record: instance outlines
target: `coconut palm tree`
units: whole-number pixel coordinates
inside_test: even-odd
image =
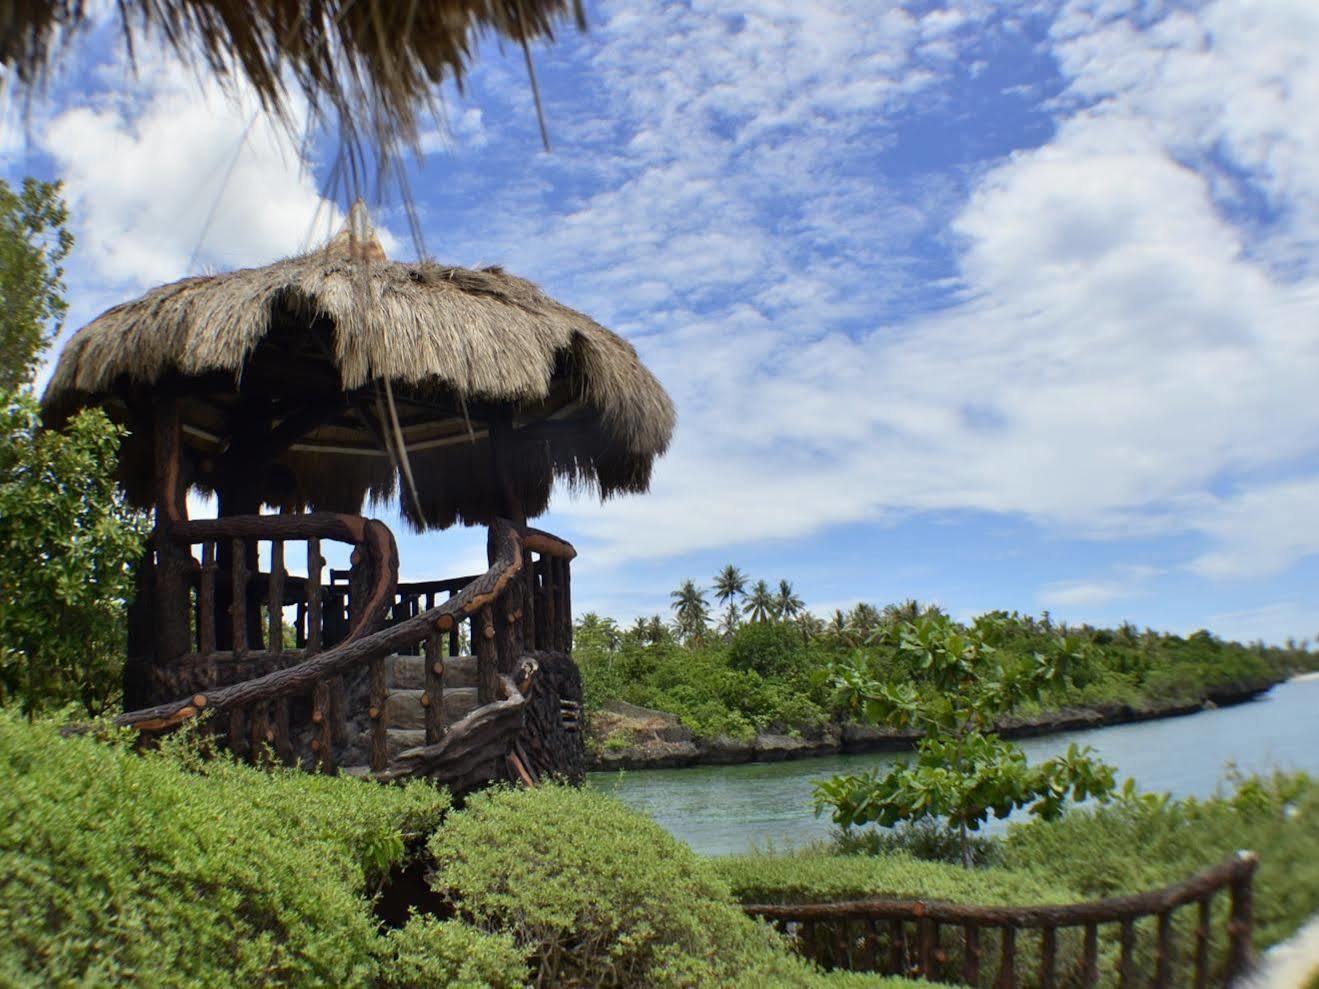
[[[826,626],[822,620],[810,612],[802,610],[795,616],[794,623],[801,632],[804,641],[808,643],[814,639],[824,634]]]
[[[754,622],[765,622],[773,615],[775,607],[775,599],[766,581],[758,580],[742,605],[743,612]]]
[[[746,592],[747,575],[732,564],[728,564],[714,577],[714,593],[717,600],[721,605],[726,605],[736,598],[742,597]]]
[[[672,608],[675,613],[677,629],[684,640],[698,639],[705,633],[709,619],[709,608],[704,591],[696,587],[693,580],[689,579],[683,582],[678,589],[671,593]]]
[[[779,621],[790,621],[804,610],[804,601],[795,594],[792,584],[788,581],[781,579],[774,603],[774,611]]]

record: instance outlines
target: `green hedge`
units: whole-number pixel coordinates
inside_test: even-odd
[[[968,870],[956,865],[918,860],[907,855],[863,856],[805,851],[786,854],[758,854],[713,858],[710,863],[742,903],[808,902],[879,897],[934,899],[988,905],[1021,905],[1074,902],[1082,898],[1076,888],[1062,881],[1025,872],[996,868]]]
[[[393,788],[291,772],[262,772],[219,759],[203,765],[182,743],[170,746],[171,752],[143,756],[90,738],[62,738],[51,723],[28,724],[12,712],[0,711],[0,963],[0,984],[18,986],[370,985],[388,952],[365,894],[404,854],[404,835],[432,830],[449,804],[445,792],[423,785]]]
[[[649,819],[594,791],[548,786],[533,790],[493,790],[474,797],[433,836],[428,846],[436,864],[432,886],[452,902],[461,918],[486,931],[511,935],[530,956],[537,985],[643,986],[816,985],[819,975],[789,952],[775,933],[745,916],[732,900],[727,887],[700,858]]]

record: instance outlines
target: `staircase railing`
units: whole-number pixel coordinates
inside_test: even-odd
[[[792,939],[801,952],[826,968],[865,971],[978,986],[987,975],[995,989],[1015,989],[1024,982],[1046,989],[1062,985],[1098,986],[1101,974],[1100,925],[1119,925],[1117,970],[1105,969],[1122,989],[1139,985],[1158,988],[1232,986],[1249,970],[1251,957],[1252,882],[1259,858],[1252,852],[1242,852],[1219,865],[1178,884],[1147,893],[1058,906],[992,907],[919,900],[879,899],[847,902],[743,905],[745,912],[768,921]],[[1229,898],[1225,951],[1216,966],[1211,953],[1214,896],[1226,889]],[[1062,978],[1058,934],[1068,929],[1083,931],[1079,967]],[[1189,955],[1176,951],[1174,911],[1194,904],[1197,910]],[[1018,934],[1038,931],[1038,960],[1035,972],[1024,971]],[[1153,918],[1153,941],[1138,972],[1138,921]],[[996,973],[982,963],[992,948],[997,948]]]
[[[459,626],[466,622],[478,664],[478,704],[521,701],[513,679],[520,659],[539,650],[571,648],[571,624],[568,565],[576,553],[570,544],[549,534],[497,520],[490,528],[490,568],[457,588],[443,587],[446,599],[436,604],[439,587],[422,590],[397,583],[397,556],[392,536],[383,524],[347,516],[307,515],[303,516],[253,516],[180,523],[173,527],[172,538],[189,545],[202,544],[202,562],[198,583],[198,653],[184,660],[211,663],[251,658],[245,602],[249,599],[245,561],[252,555],[251,539],[277,542],[267,586],[271,642],[278,641],[287,585],[282,568],[282,543],[299,538],[308,540],[308,577],[304,588],[306,649],[279,653],[290,661],[260,675],[217,686],[198,689],[176,701],[126,713],[116,722],[148,732],[164,731],[207,712],[227,718],[230,726],[245,724],[252,754],[271,742],[278,753],[290,735],[279,719],[290,699],[311,695],[312,761],[323,771],[333,771],[334,722],[344,714],[335,710],[330,685],[354,670],[369,669],[370,765],[379,774],[387,769],[385,661],[388,656],[422,647],[426,657],[426,745],[439,745],[447,729],[441,723],[444,659],[457,653]],[[324,537],[354,544],[353,593],[348,633],[342,641],[320,650],[318,609],[321,605],[319,542]],[[214,598],[216,543],[232,539],[233,587],[231,611],[233,650],[204,649],[214,644],[203,630],[215,621]],[[432,594],[424,611],[412,605],[420,594]],[[434,759],[412,762],[433,766]]]

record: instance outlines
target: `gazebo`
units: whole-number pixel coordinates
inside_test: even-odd
[[[207,713],[206,726],[233,752],[329,772],[340,769],[383,779],[428,774],[462,789],[501,777],[534,782],[547,772],[574,778],[583,768],[580,679],[571,658],[571,544],[526,524],[546,509],[556,479],[604,497],[647,490],[653,461],[666,450],[675,421],[671,400],[625,340],[498,267],[475,270],[387,260],[359,202],[343,231],[321,250],[264,267],[183,279],[107,311],[77,332],[64,348],[43,400],[47,422],[58,424],[82,407],[97,405],[128,429],[121,451],[121,480],[130,501],[155,510],[155,528],[130,607],[123,724],[156,733]],[[463,524],[488,527],[488,571],[428,582],[400,582],[395,538],[383,523],[362,516],[364,504],[393,500],[418,532]],[[218,518],[188,519],[187,492],[214,493]],[[344,543],[348,566],[328,569],[322,550]]]

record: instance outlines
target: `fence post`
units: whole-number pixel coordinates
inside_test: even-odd
[[[1240,850],[1237,854],[1238,869],[1233,875],[1230,885],[1230,913],[1228,925],[1229,945],[1226,980],[1229,985],[1246,974],[1251,965],[1251,938],[1253,919],[1253,876],[1258,864],[1258,856],[1253,852]]]

